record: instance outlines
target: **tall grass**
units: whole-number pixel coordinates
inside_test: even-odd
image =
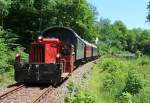
[[[150,58],[145,56],[137,58],[121,58],[113,56],[103,56],[100,60],[98,64],[96,65],[95,66],[91,73],[92,77],[90,83],[91,94],[96,94],[98,98],[97,98],[96,102],[99,103],[117,103],[115,102],[122,103],[149,103],[150,101],[150,76]]]

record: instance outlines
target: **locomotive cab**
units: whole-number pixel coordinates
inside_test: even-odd
[[[51,39],[47,39],[39,40],[35,42],[32,43],[30,49],[29,58],[29,62],[30,64],[39,63],[39,64],[42,63],[47,64],[52,63],[56,63],[56,56],[58,52],[59,54],[60,40],[58,39],[53,38]]]

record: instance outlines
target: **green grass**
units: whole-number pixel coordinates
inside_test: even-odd
[[[0,87],[3,87],[8,85],[9,84],[15,83],[14,77],[14,73],[13,70],[9,72],[6,72],[0,75]]]
[[[96,101],[96,103],[125,103],[129,102],[136,103],[149,103],[150,101],[149,96],[150,98],[150,58],[145,56],[137,58],[132,59],[120,58],[112,56],[103,56],[98,63],[94,67],[91,74],[92,76],[91,80],[90,81],[90,93],[95,95],[97,96]],[[139,92],[139,93],[132,94],[132,91],[131,86],[135,87]],[[135,81],[140,81],[136,83],[139,83],[138,87],[135,86],[137,86]],[[134,78],[129,78],[130,74]],[[142,89],[140,89],[140,86],[142,86]],[[132,72],[134,73],[130,73],[131,72]]]

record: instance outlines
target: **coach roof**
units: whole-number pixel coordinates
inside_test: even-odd
[[[74,40],[78,39],[85,43],[86,44],[90,44],[95,47],[97,47],[95,45],[88,42],[81,38],[75,31],[68,27],[51,27],[47,28],[40,34],[44,37],[48,37],[49,38],[56,37],[57,39],[57,37],[65,41],[70,40],[69,42],[75,44],[76,41]]]

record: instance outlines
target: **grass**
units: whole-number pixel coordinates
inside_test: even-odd
[[[14,73],[13,70],[9,72],[6,72],[0,75],[0,87],[3,87],[8,85],[9,84],[15,83],[14,77]]]
[[[137,58],[131,59],[133,58],[128,59],[124,58],[120,58],[112,56],[103,56],[98,63],[98,64],[95,65],[91,73],[92,77],[89,84],[90,84],[89,89],[90,87],[90,93],[95,95],[97,96],[96,101],[96,103],[125,103],[129,102],[136,103],[149,103],[150,101],[149,96],[150,98],[150,58],[145,56]],[[139,93],[132,94],[132,86],[136,88]],[[138,81],[139,85],[137,86],[142,86],[142,89],[136,87],[136,82],[134,81]],[[129,78],[129,75],[132,70],[134,72],[130,74],[135,78]],[[128,82],[127,81],[131,82],[128,84],[127,85]],[[129,84],[129,88],[128,86]]]

